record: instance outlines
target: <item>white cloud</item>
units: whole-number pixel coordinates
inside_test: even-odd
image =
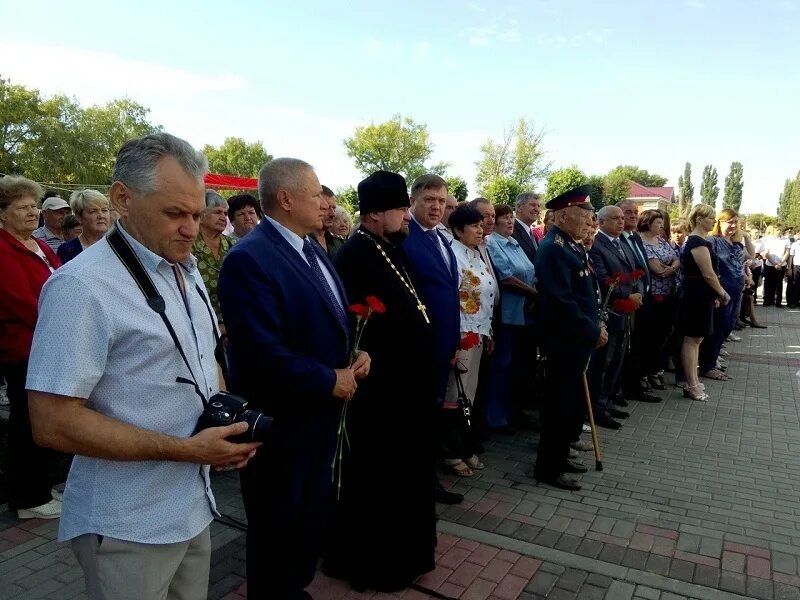
[[[517,43],[520,39],[520,34],[518,20],[501,15],[495,19],[491,23],[480,26],[468,27],[464,32],[467,38],[469,46],[478,48],[485,47],[498,43]]]
[[[560,34],[539,34],[534,37],[535,42],[540,46],[550,48],[578,47],[601,44],[605,42],[611,33],[611,29],[604,29],[600,30],[590,30],[580,33],[574,33],[570,35]]]
[[[234,73],[221,73],[212,75],[119,57],[112,54],[58,46],[7,41],[0,41],[0,56],[4,57],[3,74],[14,82],[35,87],[47,94],[62,93],[76,96],[81,102],[91,104],[123,96],[131,96],[145,104],[159,98],[180,96],[189,97],[201,93],[242,90],[249,85],[244,78]]]
[[[705,2],[701,0],[687,0],[685,3],[688,7],[696,9],[704,9],[706,6]]]

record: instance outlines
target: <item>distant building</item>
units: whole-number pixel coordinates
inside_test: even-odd
[[[654,209],[669,210],[674,201],[674,187],[647,187],[632,181],[631,180],[629,194],[626,200],[633,200],[638,204],[640,212],[649,209]]]

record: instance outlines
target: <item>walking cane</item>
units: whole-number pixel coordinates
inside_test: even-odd
[[[586,407],[589,419],[596,463],[596,471],[603,471],[603,467],[601,457],[598,438],[594,421],[591,400],[587,380],[586,371],[583,372],[583,384],[585,395]]]

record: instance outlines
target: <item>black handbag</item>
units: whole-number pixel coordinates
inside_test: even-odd
[[[465,428],[471,428],[471,405],[469,400],[466,395],[461,377],[462,371],[459,370],[458,363],[454,367],[455,379],[457,391],[457,401],[460,413],[461,413],[463,424]]]

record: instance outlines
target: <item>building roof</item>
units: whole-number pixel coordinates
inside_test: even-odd
[[[652,198],[657,199],[663,199],[669,202],[672,202],[674,198],[674,187],[647,187],[633,181],[631,181],[630,184],[629,198],[642,199],[648,199]]]

